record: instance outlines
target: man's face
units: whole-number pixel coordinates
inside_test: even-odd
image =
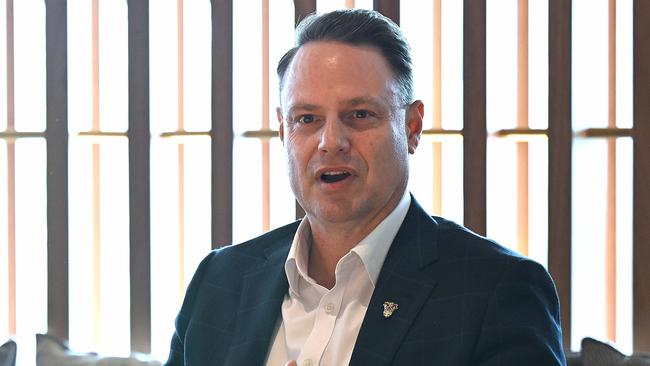
[[[291,186],[296,198],[312,221],[323,223],[361,223],[384,219],[397,204],[406,188],[408,177],[408,152],[413,153],[418,143],[422,125],[423,104],[418,101],[408,106],[402,105],[397,84],[386,60],[375,48],[364,46],[355,46],[334,42],[314,42],[301,46],[286,73],[281,95],[282,108],[278,110],[281,137],[287,152]]]

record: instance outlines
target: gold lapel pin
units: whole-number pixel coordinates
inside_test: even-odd
[[[392,316],[393,312],[398,309],[398,304],[392,302],[387,301],[383,303],[383,316],[386,318]]]

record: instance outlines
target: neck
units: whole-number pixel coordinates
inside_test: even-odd
[[[335,285],[336,279],[335,274],[336,266],[341,258],[344,256],[379,225],[397,206],[403,195],[400,195],[397,200],[393,200],[387,204],[386,208],[373,216],[365,218],[361,221],[338,223],[325,222],[317,219],[308,213],[307,216],[309,220],[311,229],[311,247],[309,255],[309,276],[313,278],[317,283],[329,289]]]
[[[333,287],[336,281],[335,272],[336,266],[341,258],[345,255],[373,229],[370,229],[365,235],[360,233],[352,234],[348,232],[336,230],[327,230],[317,229],[312,225],[312,242],[309,257],[309,276],[313,278],[317,283],[329,289]]]

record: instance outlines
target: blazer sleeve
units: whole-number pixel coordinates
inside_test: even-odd
[[[488,304],[473,358],[472,365],[491,366],[515,365],[546,366],[565,365],[565,357],[562,348],[562,339],[559,312],[559,302],[554,284],[548,272],[536,262],[522,258],[515,261],[509,270],[507,270],[497,286]]]
[[[203,279],[206,269],[209,265],[210,260],[214,257],[216,251],[211,251],[201,262],[187,288],[183,304],[175,322],[175,331],[172,337],[168,361],[162,366],[180,366],[184,365],[185,347],[184,341],[186,332],[197,292]]]

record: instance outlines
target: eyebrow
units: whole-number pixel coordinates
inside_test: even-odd
[[[368,104],[377,107],[383,106],[383,104],[376,98],[369,96],[361,96],[343,100],[338,103],[340,107],[355,107],[361,105]],[[286,114],[290,115],[296,111],[294,110],[310,111],[316,111],[322,108],[321,106],[314,104],[302,102],[299,102],[289,107]]]
[[[318,105],[307,103],[301,103],[299,102],[289,107],[288,111],[287,109],[287,114],[290,115],[296,110],[314,111],[319,109],[320,108]]]
[[[362,97],[357,97],[342,101],[338,104],[342,106],[353,107],[364,104],[370,104],[378,107],[382,105],[377,99],[369,96],[360,96]]]

